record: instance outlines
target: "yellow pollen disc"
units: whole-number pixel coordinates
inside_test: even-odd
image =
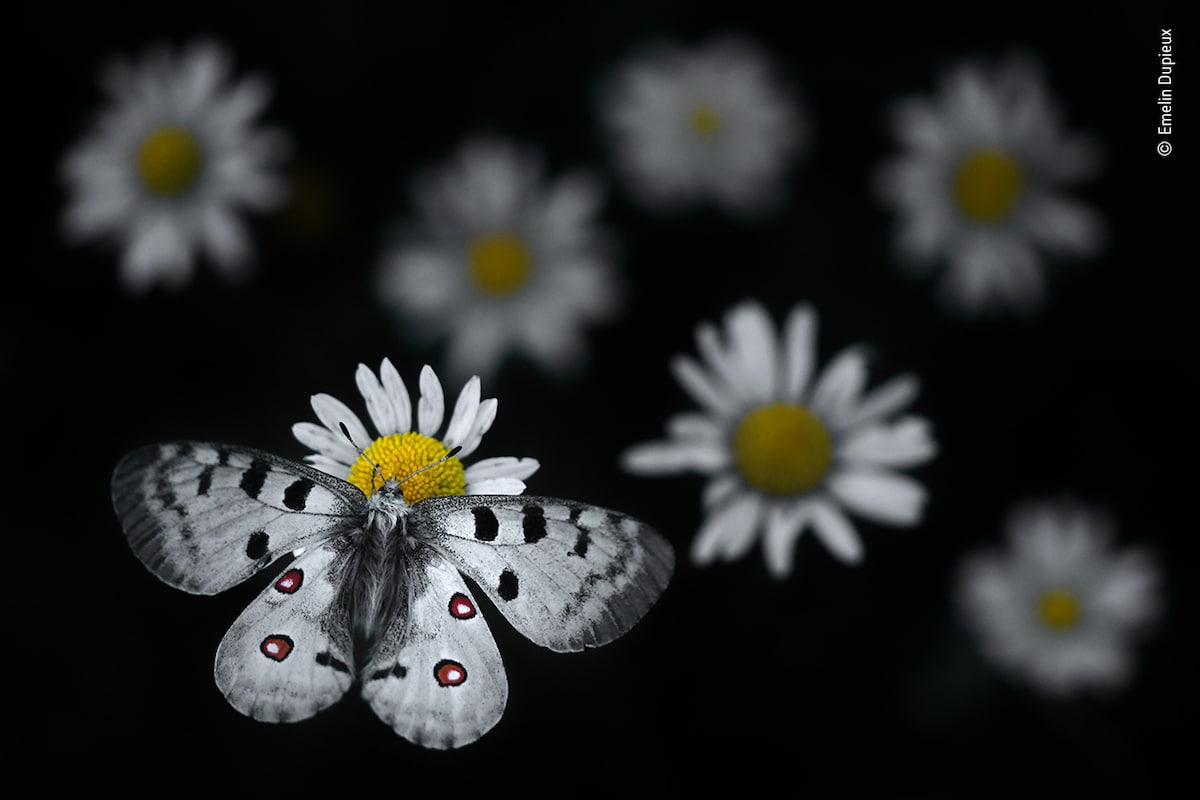
[[[1074,627],[1078,622],[1082,613],[1082,609],[1076,594],[1067,589],[1055,588],[1043,592],[1038,601],[1037,610],[1038,617],[1045,626],[1055,631],[1063,631]]]
[[[960,211],[967,217],[977,222],[994,223],[1008,217],[1016,204],[1024,183],[1023,171],[1017,161],[1002,151],[990,149],[981,149],[969,153],[959,164],[953,178],[952,186],[954,198]]]
[[[532,253],[520,237],[507,233],[498,233],[477,237],[468,245],[467,260],[469,273],[476,287],[487,294],[500,296],[512,294],[527,282],[533,265]]]
[[[138,174],[144,186],[153,193],[166,196],[178,196],[189,190],[194,184],[199,173],[203,156],[197,140],[183,127],[171,126],[160,128],[149,134],[142,142],[137,153],[137,166]]]
[[[702,138],[710,138],[718,132],[722,124],[721,118],[717,111],[707,104],[696,104],[691,109],[688,115],[688,125],[694,133]]]
[[[413,432],[394,434],[376,439],[359,457],[351,468],[348,480],[369,496],[380,489],[388,479],[394,478],[403,482],[402,489],[405,502],[411,505],[428,497],[465,494],[465,478],[462,463],[454,456],[435,466],[414,474],[443,458],[450,451],[441,441]]]
[[[817,486],[828,471],[832,458],[832,446],[829,434],[822,422],[803,405],[779,402],[754,408],[742,418],[733,435],[732,448],[735,465],[747,484],[767,494],[787,496],[800,494]]]

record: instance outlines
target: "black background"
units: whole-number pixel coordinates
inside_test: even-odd
[[[1095,796],[1163,793],[1194,707],[1193,668],[1183,652],[1194,629],[1192,484],[1194,480],[1190,273],[1182,199],[1184,145],[1168,160],[1155,154],[1159,29],[1177,21],[1166,3],[1114,16],[1084,5],[1055,19],[1034,8],[983,9],[979,21],[817,23],[779,9],[651,1],[512,10],[505,6],[207,5],[183,13],[161,6],[24,5],[12,116],[16,257],[8,263],[0,347],[16,443],[9,451],[9,618],[18,621],[6,658],[18,758],[49,785],[410,792],[440,785],[446,792],[685,791],[726,784],[824,796],[867,791],[957,797],[1006,788],[1057,788]],[[617,507],[655,524],[682,556],[668,594],[631,634],[602,650],[566,656],[539,650],[497,620],[496,636],[510,674],[510,707],[497,727],[476,744],[452,753],[427,752],[394,736],[354,694],[315,719],[289,726],[259,725],[228,708],[212,680],[212,656],[224,631],[258,589],[247,585],[215,598],[190,597],[158,583],[128,551],[107,497],[112,464],[136,444],[181,437],[234,442],[300,459],[291,423],[314,419],[307,397],[326,390],[361,411],[353,369],[390,357],[410,384],[439,351],[410,349],[369,289],[387,227],[408,213],[406,182],[418,168],[443,161],[468,134],[494,131],[543,146],[552,173],[588,166],[609,180],[604,220],[617,239],[630,298],[620,319],[590,335],[591,362],[579,379],[563,383],[513,361],[483,391],[500,399],[500,416],[478,455],[532,455],[543,464],[528,491]],[[858,522],[867,550],[862,566],[845,567],[806,534],[789,581],[768,578],[759,548],[737,563],[697,570],[685,557],[700,520],[699,477],[637,478],[620,473],[616,459],[628,445],[660,437],[668,415],[693,407],[666,369],[671,354],[694,352],[693,327],[747,296],[762,299],[778,320],[797,301],[817,305],[821,362],[851,342],[875,345],[871,385],[910,369],[924,379],[914,410],[932,419],[940,456],[914,472],[931,492],[924,525],[907,531]],[[895,151],[885,112],[897,96],[933,91],[938,71],[966,57],[1002,55],[1017,47],[1038,54],[1071,130],[1095,133],[1106,149],[1103,173],[1075,193],[1111,226],[1102,257],[1051,267],[1050,304],[1032,320],[953,321],[937,309],[931,284],[906,280],[892,267],[890,216],[870,195],[872,171]],[[288,213],[254,220],[259,272],[243,288],[223,284],[206,265],[184,291],[129,298],[118,287],[113,253],[61,242],[58,159],[81,138],[102,102],[96,71],[110,55],[138,56],[156,40],[179,44],[199,32],[231,46],[238,71],[269,75],[275,91],[265,119],[292,134],[295,167],[312,191],[307,228]],[[695,41],[722,29],[754,34],[786,68],[813,128],[809,147],[792,172],[789,207],[775,220],[741,224],[709,210],[662,219],[632,205],[609,170],[592,100],[600,73],[651,33]],[[1166,612],[1124,693],[1054,702],[1006,680],[980,659],[949,602],[955,564],[978,546],[1000,542],[1002,516],[1016,500],[1067,493],[1114,512],[1122,545],[1151,545],[1164,565]],[[1177,29],[1178,84],[1189,81],[1187,32]],[[1190,127],[1186,104],[1176,115],[1177,132]]]

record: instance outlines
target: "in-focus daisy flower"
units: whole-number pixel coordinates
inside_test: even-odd
[[[690,48],[667,40],[649,43],[614,69],[601,86],[598,111],[618,173],[628,182],[630,192],[648,208],[657,211],[675,211],[707,203],[743,216],[763,215],[776,209],[784,199],[788,169],[804,143],[806,127],[795,98],[778,74],[772,59],[753,40],[726,34]]]
[[[958,576],[957,600],[965,622],[976,634],[982,650],[1000,668],[1051,695],[1065,695],[1085,689],[1113,690],[1127,683],[1134,668],[1134,641],[1145,633],[1160,613],[1159,568],[1148,550],[1133,548],[1118,552],[1113,549],[1114,523],[1103,513],[1075,502],[1026,502],[1011,513],[1006,523],[1007,549],[1002,552],[982,552],[965,559]]]
[[[939,297],[947,311],[969,315],[1005,309],[1028,312],[1038,309],[1045,293],[1042,257],[1090,256],[1097,252],[1103,240],[1103,224],[1094,212],[1063,194],[1063,188],[1096,174],[1099,166],[1099,148],[1091,138],[1064,132],[1061,111],[1048,93],[1038,67],[1026,57],[1012,57],[993,70],[976,63],[966,63],[947,73],[936,98],[909,98],[897,105],[893,126],[904,151],[881,168],[877,177],[880,196],[897,214],[895,245],[902,267],[915,277],[925,277],[944,264]]]
[[[315,394],[310,401],[321,424],[300,421],[293,426],[294,437],[315,452],[305,457],[317,469],[353,483],[370,496],[389,479],[403,480],[403,495],[409,505],[427,497],[469,494],[522,494],[526,480],[540,467],[536,458],[492,457],[464,466],[464,462],[474,453],[494,421],[497,410],[496,398],[480,399],[480,380],[476,376],[465,382],[443,432],[445,409],[443,389],[433,369],[425,365],[419,376],[420,394],[414,410],[406,384],[389,360],[383,360],[378,377],[366,365],[359,364],[355,379],[377,434],[371,436],[357,415],[346,405],[328,394]],[[446,458],[455,447],[461,448],[452,456]]]
[[[936,448],[927,419],[913,415],[896,416],[918,393],[918,380],[905,373],[864,394],[868,360],[861,345],[843,349],[817,376],[815,360],[815,313],[808,305],[797,305],[788,315],[779,340],[764,307],[747,300],[728,311],[723,332],[708,322],[698,325],[696,338],[701,360],[679,355],[670,364],[679,382],[701,407],[701,411],[678,414],[667,422],[668,439],[634,446],[622,455],[624,468],[638,474],[696,472],[710,477],[702,498],[708,515],[690,548],[697,565],[741,558],[761,534],[767,566],[778,579],[790,576],[796,539],[809,526],[835,556],[850,564],[863,557],[862,541],[846,511],[889,525],[912,526],[920,522],[926,497],[924,487],[898,470],[922,464],[934,456]]]
[[[69,240],[109,240],[120,250],[120,278],[128,291],[143,292],[157,282],[175,290],[190,280],[199,250],[228,278],[239,278],[245,274],[252,257],[251,237],[241,216],[242,208],[263,211],[277,208],[286,198],[285,186],[276,169],[288,146],[287,138],[276,130],[257,127],[255,121],[269,99],[268,85],[259,77],[247,77],[230,84],[231,56],[215,42],[199,40],[177,54],[162,48],[149,52],[139,64],[116,60],[103,71],[102,84],[111,102],[96,118],[93,130],[64,158],[61,171],[70,193],[62,225]]]
[[[385,254],[377,279],[381,297],[415,339],[447,339],[447,364],[450,374],[490,376],[509,352],[524,355],[550,374],[562,375],[579,368],[585,358],[584,327],[608,319],[617,311],[620,294],[604,235],[597,220],[603,195],[595,179],[583,172],[574,172],[546,183],[538,150],[491,137],[468,140],[445,167],[425,173],[414,183],[413,200],[418,216],[407,235]]]

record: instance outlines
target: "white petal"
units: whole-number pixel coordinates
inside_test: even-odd
[[[912,374],[902,374],[883,384],[865,395],[851,413],[842,418],[841,425],[850,428],[862,422],[888,416],[904,408],[916,397],[920,386],[919,380]]]
[[[342,463],[340,460],[333,459],[321,454],[312,454],[305,456],[305,461],[315,468],[325,473],[344,480],[348,478],[351,470],[351,465]]]
[[[318,418],[330,432],[346,441],[340,426],[344,424],[352,440],[346,443],[347,452],[354,453],[349,459],[351,464],[357,457],[358,451],[369,447],[373,440],[356,414],[342,402],[328,394],[320,393],[312,396],[311,404]]]
[[[311,422],[299,422],[292,426],[293,435],[301,444],[322,455],[339,462],[346,463],[347,467],[355,461],[358,455],[349,444],[340,432],[335,434],[325,427]]]
[[[526,485],[524,481],[516,478],[497,477],[469,483],[469,493],[477,495],[493,494],[508,495],[519,495],[525,491]]]
[[[673,415],[668,419],[665,427],[670,438],[682,440],[703,441],[717,443],[725,436],[724,427],[719,425],[708,416],[697,413],[682,413]]]
[[[937,448],[932,438],[928,420],[914,416],[905,416],[891,425],[880,422],[864,424],[849,432],[837,446],[836,461],[858,464],[894,467],[910,467],[926,462],[936,454]]]
[[[758,404],[767,402],[775,396],[776,387],[777,347],[771,319],[764,308],[755,301],[746,301],[734,307],[726,316],[726,328],[730,343],[730,353],[737,380],[733,387],[743,400]]]
[[[743,485],[740,479],[730,472],[713,476],[704,486],[701,499],[703,508],[708,509],[724,503],[737,492],[743,489]]]
[[[794,554],[796,543],[812,513],[812,503],[802,502],[791,504],[776,504],[770,508],[767,517],[763,544],[765,561],[771,574],[778,579],[785,579],[791,574],[794,564]]]
[[[477,449],[484,435],[491,427],[496,417],[499,401],[495,398],[489,398],[480,402],[472,426],[461,445],[462,449],[459,454],[460,459],[468,457]]]
[[[707,565],[719,557],[728,560],[734,560],[744,555],[754,542],[758,522],[762,509],[762,502],[756,494],[746,493],[733,499],[727,505],[710,513],[698,532],[691,548],[691,559],[699,566]]]
[[[360,363],[356,371],[355,380],[360,393],[364,399],[369,415],[379,435],[386,436],[399,432],[400,428],[397,423],[395,410],[388,394],[383,388],[373,372],[365,365]]]
[[[815,328],[816,322],[815,311],[805,303],[794,307],[789,313],[783,328],[782,376],[781,397],[797,403],[805,395],[815,363]]]
[[[382,386],[389,397],[393,408],[396,422],[394,433],[405,433],[411,431],[412,418],[411,400],[404,381],[389,359],[385,358],[381,364],[380,375]]]
[[[420,397],[418,403],[418,433],[435,439],[444,417],[444,398],[442,386],[435,372],[429,365],[424,365],[420,374]]]
[[[852,346],[844,349],[832,359],[816,382],[811,399],[811,408],[816,415],[826,422],[841,427],[841,421],[853,411],[866,380],[867,368],[866,350],[860,346]]]
[[[525,479],[530,477],[539,469],[540,465],[536,459],[505,456],[484,459],[474,463],[465,469],[464,474],[468,483],[473,483],[498,478],[508,478]]]
[[[680,384],[700,406],[716,416],[724,417],[733,412],[734,404],[731,399],[725,397],[696,361],[687,356],[675,356],[670,363],[671,370]]]
[[[723,468],[729,461],[729,452],[706,442],[665,440],[645,443],[628,448],[621,456],[621,465],[626,471],[637,474],[667,474],[688,471],[707,473]]]
[[[867,468],[849,467],[838,471],[827,480],[828,489],[845,506],[859,515],[874,521],[900,526],[912,526],[920,521],[927,492],[920,484],[911,478],[896,473]]]
[[[850,520],[834,505],[824,500],[817,500],[812,503],[810,511],[815,533],[835,557],[846,563],[853,564],[860,562],[863,556],[863,548],[860,536]]]
[[[463,387],[458,398],[443,440],[444,444],[450,448],[460,445],[468,438],[480,405],[480,379],[474,375]]]

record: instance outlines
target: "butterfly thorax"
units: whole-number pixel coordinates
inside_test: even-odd
[[[372,494],[368,500],[368,511],[361,539],[348,568],[347,579],[343,585],[344,599],[350,610],[358,663],[364,663],[376,643],[397,613],[404,613],[408,602],[405,557],[405,527],[403,521],[411,509],[396,481],[390,479],[385,486]]]

